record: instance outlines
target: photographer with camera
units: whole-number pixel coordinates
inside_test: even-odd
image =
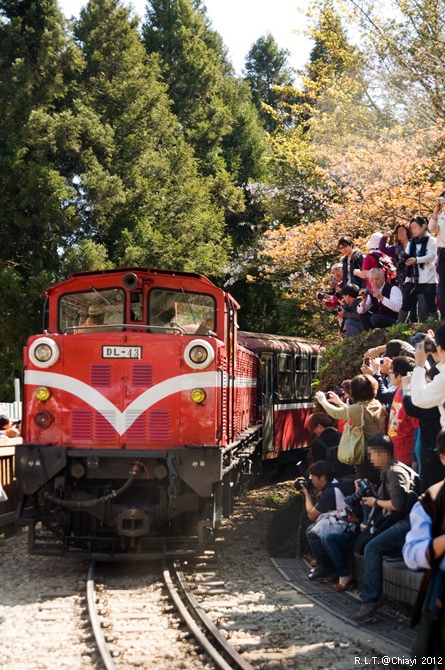
[[[360,302],[359,294],[360,288],[355,284],[348,284],[342,289],[343,303],[338,311],[338,315],[343,321],[342,329],[346,337],[357,337],[364,329],[360,319],[357,309]]]
[[[364,574],[362,594],[362,605],[353,617],[357,621],[366,622],[372,620],[374,614],[383,604],[382,594],[383,590],[383,557],[388,554],[395,554],[401,551],[409,525],[409,513],[417,498],[415,490],[417,475],[410,467],[394,459],[394,450],[392,440],[384,434],[371,438],[367,443],[368,458],[374,466],[380,470],[381,483],[376,494],[362,495],[362,503],[371,509],[366,529],[358,536],[353,550],[364,555]]]
[[[369,330],[373,328],[384,328],[396,324],[403,299],[402,293],[398,287],[389,283],[385,282],[385,276],[383,272],[380,268],[372,268],[369,272],[369,281],[371,285],[371,289],[361,289],[360,294],[361,302],[357,308],[364,330]]]
[[[326,394],[320,391],[315,394],[315,398],[323,408],[329,416],[335,419],[346,419],[359,427],[363,422],[363,431],[365,441],[374,435],[382,433],[385,429],[385,410],[381,403],[375,398],[378,390],[378,385],[376,381],[373,377],[366,375],[356,375],[351,381],[350,396],[353,403],[348,406],[342,402],[335,393]]]
[[[427,335],[418,339],[415,354],[415,367],[409,380],[408,376],[403,382],[403,387],[410,390],[412,402],[419,407],[424,408],[439,407],[441,428],[445,429],[445,410],[444,406],[445,394],[445,325],[441,325],[435,332],[429,331]],[[426,365],[430,354],[436,363],[436,367],[439,372],[431,381],[427,382],[426,375]]]
[[[428,224],[428,230],[433,234],[437,234],[436,238],[438,259],[437,266],[437,270],[439,279],[440,313],[441,318],[445,319],[445,191],[443,191],[437,199],[434,210]]]
[[[332,467],[325,461],[317,461],[309,466],[309,475],[313,487],[316,493],[315,502],[307,486],[307,482],[297,480],[300,490],[304,493],[306,511],[309,521],[316,522],[317,518],[322,514],[342,508],[344,503],[344,494],[336,484]],[[323,549],[321,539],[316,533],[312,532],[315,524],[311,523],[306,532],[307,539],[313,555],[317,562],[317,567],[311,571],[308,577],[312,580],[327,578],[335,572],[330,560]]]

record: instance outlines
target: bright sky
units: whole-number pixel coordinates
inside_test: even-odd
[[[245,58],[252,44],[260,37],[268,32],[272,33],[280,48],[287,48],[291,53],[289,60],[290,65],[295,68],[301,68],[308,60],[311,46],[309,41],[302,34],[306,24],[305,9],[309,0],[204,0],[208,15],[213,23],[213,27],[220,33],[228,50],[233,64],[238,74],[241,74]],[[67,18],[78,15],[81,8],[86,4],[86,0],[59,0],[59,4],[64,14]],[[125,4],[132,5],[139,16],[143,17],[145,12],[146,0],[124,0]]]

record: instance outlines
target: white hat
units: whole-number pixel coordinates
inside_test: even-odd
[[[370,238],[366,244],[367,249],[378,249],[380,240],[383,236],[383,234],[379,232],[377,232],[372,234]]]

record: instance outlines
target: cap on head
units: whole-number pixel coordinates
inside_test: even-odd
[[[375,232],[377,233],[373,233],[366,244],[367,249],[378,249],[380,240],[383,236],[383,234],[379,232]]]

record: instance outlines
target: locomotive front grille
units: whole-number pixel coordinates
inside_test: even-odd
[[[112,382],[112,367],[110,364],[96,363],[92,363],[90,369],[90,382],[91,386],[96,387],[110,387]]]
[[[149,412],[148,425],[148,438],[151,440],[170,440],[170,411],[166,410],[154,410]]]
[[[88,440],[93,438],[93,411],[86,409],[73,409],[71,416],[72,420],[71,433],[73,440]]]
[[[152,364],[139,363],[132,366],[132,371],[131,382],[133,386],[140,387],[150,388],[153,384],[153,368]]]
[[[167,441],[171,439],[171,414],[169,410],[152,410],[140,415],[138,410],[127,410],[125,430],[123,437],[124,441],[142,441],[146,440]],[[116,439],[117,435],[114,427],[117,413],[112,410],[105,410],[101,413],[94,410],[84,409],[74,409],[71,414],[71,436],[73,440],[86,441],[111,441]]]

